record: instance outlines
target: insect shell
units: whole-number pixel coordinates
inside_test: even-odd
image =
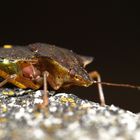
[[[86,70],[85,71],[85,66],[90,63],[92,62],[93,58],[79,55],[69,50],[63,48],[48,44],[40,43],[33,43],[35,44],[30,44],[27,46],[16,46],[8,48],[0,48],[0,77],[6,79],[7,76],[15,74],[17,75],[16,78],[7,81],[15,85],[20,88],[29,88],[36,89],[40,88],[43,84],[43,74],[46,70],[49,74],[47,78],[47,81],[51,87],[55,90],[57,90],[62,87],[67,87],[73,85],[84,86],[88,87],[89,86],[93,83]]]

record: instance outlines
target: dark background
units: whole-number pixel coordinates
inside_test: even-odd
[[[87,68],[89,71],[94,70],[98,70],[102,77],[102,81],[121,83],[140,84],[140,60],[140,41],[139,34],[140,30],[139,13],[139,4],[131,1],[123,1],[119,0],[115,1],[86,1],[84,2],[79,0],[71,1],[62,0],[56,1],[52,0],[40,1],[38,2],[29,0],[28,2],[22,1],[6,1],[0,4],[0,44],[14,44],[25,45],[29,43],[38,42],[44,42],[53,44],[70,49],[78,53],[85,55],[94,56],[95,59],[93,63]],[[114,87],[108,87],[104,86],[104,91],[106,99],[107,104],[113,104],[132,111],[135,112],[140,112],[140,91],[126,88]],[[77,87],[69,91],[84,99],[84,98],[98,102],[98,98],[97,85],[87,88]]]

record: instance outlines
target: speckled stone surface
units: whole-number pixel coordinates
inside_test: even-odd
[[[13,90],[5,89],[0,89],[0,140],[61,140],[140,140],[140,114],[135,114],[129,111],[124,110],[114,106],[114,105],[102,107],[97,103],[92,102],[87,100],[83,100],[72,94],[60,93],[50,96],[49,100],[50,102],[48,107],[42,110],[37,110],[37,104],[42,102],[41,93],[43,91],[21,90],[17,89]]]

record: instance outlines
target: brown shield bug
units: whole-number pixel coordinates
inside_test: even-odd
[[[33,43],[35,44],[30,44],[27,46],[19,46],[0,48],[0,77],[4,78],[6,80],[4,80],[0,83],[0,87],[1,87],[8,82],[9,82],[20,88],[26,89],[24,88],[38,89],[42,86],[44,86],[44,90],[43,103],[40,107],[44,107],[49,104],[48,103],[48,97],[47,82],[54,90],[58,90],[62,87],[64,88],[73,85],[83,86],[87,87],[95,83],[98,84],[99,94],[101,105],[105,105],[105,101],[103,92],[102,88],[102,84],[114,86],[119,86],[135,88],[139,88],[140,87],[126,84],[115,84],[111,83],[101,82],[101,78],[98,72],[94,71],[89,73],[85,70],[86,65],[87,65],[92,62],[93,58],[92,57],[82,56],[75,53],[73,51],[52,45],[41,43]],[[94,80],[96,77],[97,81]]]

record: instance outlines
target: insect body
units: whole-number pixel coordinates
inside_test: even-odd
[[[51,87],[55,90],[57,90],[62,87],[67,87],[73,85],[83,86],[87,87],[94,83],[93,82],[93,81],[85,69],[86,65],[92,62],[93,58],[79,55],[69,50],[52,45],[40,43],[36,43],[26,46],[17,46],[5,48],[0,48],[0,77],[4,78],[5,80],[4,81],[0,83],[0,86],[2,86],[6,83],[9,82],[17,86],[17,87],[25,89],[26,88],[39,89],[44,83],[44,89],[46,93],[47,91],[47,81]],[[47,99],[46,95],[44,100],[44,104],[49,104],[45,100],[48,100]],[[105,104],[103,99],[102,101],[104,105]],[[97,72],[95,75],[97,76]]]
[[[0,48],[0,77],[4,78],[6,80],[4,80],[0,83],[0,87],[7,83],[7,82],[11,83],[20,88],[24,89],[29,88],[34,89],[38,89],[42,86],[44,86],[43,107],[47,105],[48,105],[47,86],[47,82],[54,90],[58,90],[62,87],[68,87],[72,85],[84,86],[87,87],[93,84],[94,83],[98,84],[99,94],[101,105],[105,105],[105,101],[102,89],[102,84],[117,86],[123,86],[135,88],[139,88],[139,87],[128,85],[120,84],[116,84],[101,82],[101,80],[100,76],[96,71],[88,73],[85,69],[86,65],[92,62],[93,58],[79,55],[69,50],[52,45],[41,43],[33,43],[35,44],[30,44],[27,46],[17,46],[5,48]],[[92,80],[96,77],[97,81]]]

